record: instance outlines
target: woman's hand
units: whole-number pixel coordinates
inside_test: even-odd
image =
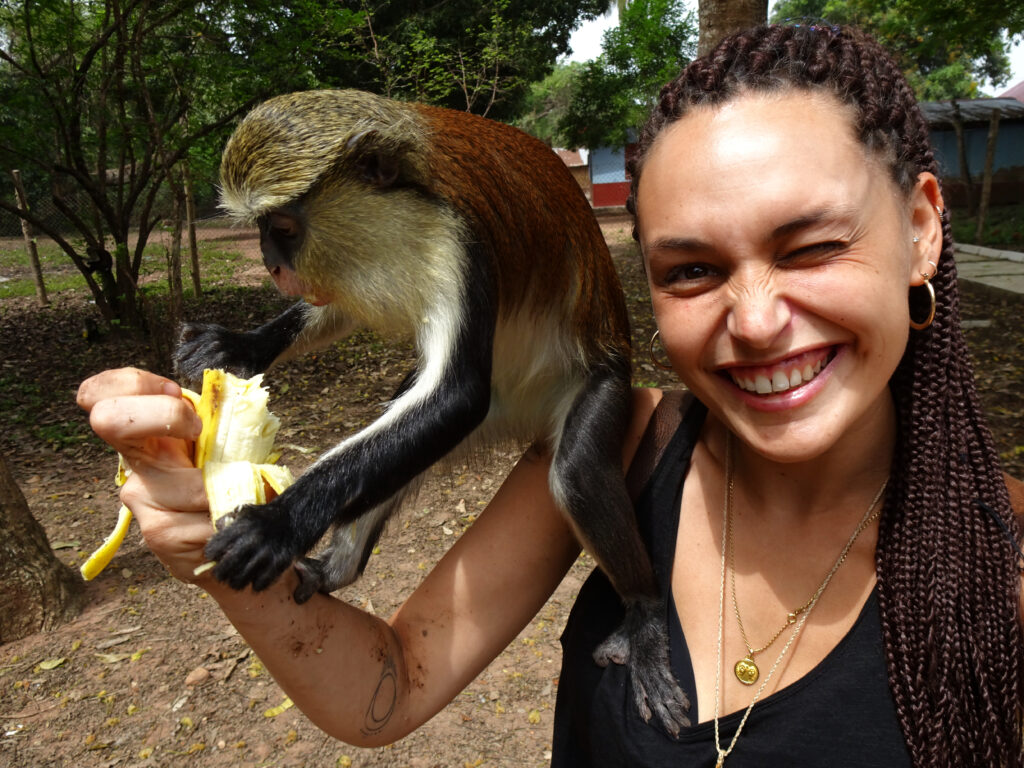
[[[93,430],[123,456],[133,471],[121,491],[121,500],[135,515],[147,544],[174,576],[184,581],[198,581],[192,571],[205,561],[203,549],[212,532],[201,472],[192,465],[192,443],[199,435],[202,425],[191,404],[182,398],[180,386],[168,379],[140,370],[128,368],[106,371],[84,381],[78,390],[77,403],[88,412]]]

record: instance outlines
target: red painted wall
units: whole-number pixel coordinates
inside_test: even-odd
[[[592,188],[592,203],[594,207],[620,206],[624,206],[629,194],[630,186],[630,182],[625,182],[598,184],[594,184]]]

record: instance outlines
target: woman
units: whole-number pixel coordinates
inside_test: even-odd
[[[665,357],[695,397],[637,506],[667,599],[673,668],[690,697],[692,725],[674,739],[631,707],[623,667],[596,668],[589,653],[619,621],[617,601],[600,573],[587,581],[568,624],[555,728],[555,765],[1021,765],[1022,650],[1020,579],[1011,539],[994,518],[1017,531],[991,439],[982,419],[959,322],[955,265],[927,128],[897,67],[874,42],[849,29],[787,26],[758,29],[732,37],[666,87],[633,160],[631,202]],[[192,577],[210,532],[200,478],[187,459],[186,441],[198,435],[198,421],[171,382],[137,371],[113,371],[85,381],[78,396],[98,433],[126,456],[136,472],[122,493],[151,547],[178,578],[202,582],[298,706],[324,730],[348,742],[371,745],[395,740],[416,727],[450,701],[530,620],[575,559],[578,547],[547,493],[547,456],[528,451],[488,508],[388,622],[325,596],[296,607],[291,573],[263,593],[235,592],[208,577]],[[627,464],[662,393],[640,389],[623,458]]]

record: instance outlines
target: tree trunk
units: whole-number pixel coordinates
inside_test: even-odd
[[[199,253],[195,221],[195,207],[192,181],[189,163],[185,162],[183,166],[183,177],[185,200],[186,221],[188,234],[190,255],[191,274],[193,286],[194,297],[198,298],[202,292],[201,287]]]
[[[167,252],[170,316],[169,320],[172,327],[176,328],[182,316],[183,298],[183,288],[181,264],[181,259],[184,207],[184,193],[174,180],[169,177],[168,185],[172,194],[172,228],[170,244]]]
[[[976,221],[975,240],[977,244],[983,244],[983,227],[990,199],[994,161],[1000,118],[1000,110],[996,109],[992,112],[987,140],[986,157],[983,175],[981,197],[978,208]]]
[[[78,615],[84,601],[83,583],[79,577],[55,557],[41,525],[32,517],[24,496],[14,480],[5,456],[0,455],[0,643],[12,641],[42,630],[47,630]]]
[[[21,222],[24,240],[30,259],[36,291],[38,306],[44,308],[50,306],[46,290],[31,222],[22,217]],[[27,199],[22,182],[19,170],[11,170],[19,206],[22,210],[27,212],[29,208]]]
[[[969,218],[976,215],[976,206],[973,185],[969,169],[963,123],[958,102],[954,98],[951,102],[952,110],[952,121],[957,140],[957,148],[961,182],[964,186],[966,206]]]
[[[699,34],[697,54],[702,56],[710,52],[721,39],[735,32],[767,22],[768,0],[700,0],[698,8]]]

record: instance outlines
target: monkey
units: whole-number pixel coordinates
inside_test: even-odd
[[[386,520],[416,488],[425,470],[453,452],[509,438],[540,439],[551,450],[550,490],[578,537],[621,595],[626,611],[622,625],[593,654],[598,664],[623,663],[630,669],[635,704],[646,721],[654,713],[673,736],[687,723],[688,701],[669,669],[664,607],[623,479],[620,450],[631,415],[630,327],[623,293],[599,224],[581,189],[552,149],[516,128],[462,112],[397,101],[359,91],[319,90],[282,95],[259,105],[243,119],[224,148],[221,164],[221,205],[234,219],[258,226],[263,262],[281,292],[303,298],[276,318],[245,333],[201,323],[184,324],[174,362],[179,375],[196,380],[206,367],[222,367],[245,377],[332,342],[357,327],[408,334],[415,340],[417,363],[377,420],[327,451],[289,489],[266,505],[241,507],[213,535],[206,549],[216,577],[235,588],[265,589],[290,565],[299,573],[296,602],[345,586],[360,575]],[[307,555],[332,526],[331,544],[318,559]]]

